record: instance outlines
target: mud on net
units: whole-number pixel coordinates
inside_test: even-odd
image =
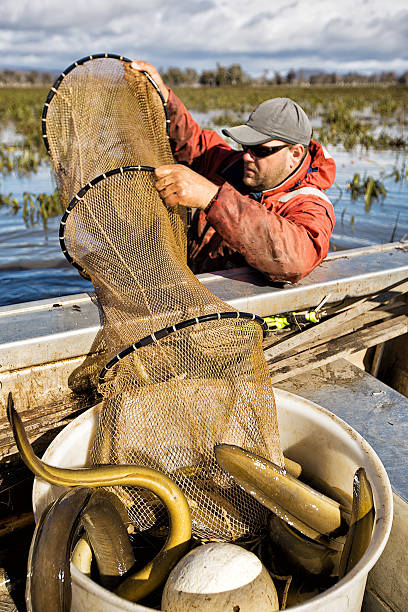
[[[272,387],[262,348],[262,319],[235,310],[204,287],[186,266],[183,220],[164,206],[154,186],[153,166],[170,162],[163,158],[163,150],[170,156],[162,101],[145,75],[129,83],[124,77],[124,62],[110,58],[88,61],[86,79],[80,65],[70,71],[71,85],[64,94],[64,104],[50,112],[57,94],[52,98],[47,116],[47,136],[51,115],[53,134],[66,127],[60,139],[67,143],[62,154],[64,171],[60,182],[62,194],[72,194],[87,170],[86,183],[72,199],[62,220],[63,235],[61,241],[69,259],[91,278],[103,312],[109,360],[100,377],[100,390],[103,397],[101,415],[92,451],[93,463],[132,463],[156,468],[170,476],[184,491],[192,511],[193,531],[198,537],[230,541],[259,531],[265,520],[264,509],[230,480],[215,463],[214,445],[221,442],[236,444],[270,459],[279,465],[283,463]],[[88,122],[74,122],[70,114],[81,117],[85,101],[77,108],[79,94],[69,97],[69,92],[89,86],[89,65],[104,64],[94,70],[102,81],[115,77],[119,90],[131,89],[132,103],[143,108],[129,111],[126,130],[119,120],[116,106],[120,101],[116,87],[101,87],[100,95],[112,95],[115,100],[86,109]],[[156,498],[139,489],[122,489],[119,493],[126,505],[131,519],[142,529],[160,525],[165,518],[165,511]],[[95,149],[99,151],[103,140],[109,163],[126,159],[115,155],[110,159],[110,151],[130,151],[125,167],[111,168],[101,152],[96,160],[87,140],[90,120],[94,126]],[[57,175],[60,167],[60,155],[55,146],[50,149]],[[133,135],[139,129],[143,142],[138,146]],[[103,128],[112,125],[112,139]],[[144,120],[150,127],[136,125]],[[68,154],[71,137],[73,153]],[[67,179],[72,176],[75,188]]]

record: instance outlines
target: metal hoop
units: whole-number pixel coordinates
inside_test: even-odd
[[[84,196],[88,191],[104,179],[117,174],[123,174],[128,172],[141,171],[146,171],[153,172],[154,168],[150,166],[124,166],[106,172],[93,179],[78,191],[76,195],[72,198],[65,211],[61,219],[59,229],[59,242],[61,250],[68,262],[81,272],[83,274],[87,275],[86,270],[81,265],[77,263],[69,253],[66,247],[65,238],[65,229],[67,220],[70,214],[76,205]]]
[[[141,348],[151,345],[175,332],[200,323],[216,320],[225,319],[242,319],[255,321],[261,326],[264,336],[268,329],[268,325],[265,320],[261,317],[252,313],[234,311],[230,312],[215,313],[204,315],[183,321],[176,324],[159,330],[143,338],[137,342],[129,346],[111,359],[104,367],[101,371],[99,377],[99,384],[102,384],[108,371],[112,369],[117,363],[125,357]]]
[[[100,59],[115,59],[122,62],[130,63],[132,60],[121,55],[110,53],[100,53],[84,57],[76,61],[66,68],[58,77],[53,84],[48,94],[43,107],[41,119],[42,123],[42,132],[43,140],[47,151],[49,154],[50,150],[46,129],[46,122],[48,110],[51,101],[55,95],[61,83],[68,74],[73,70],[89,61]],[[169,136],[170,125],[170,121],[166,102],[158,86],[148,73],[144,71],[140,71],[144,74],[155,89],[160,97],[165,115],[167,136]]]

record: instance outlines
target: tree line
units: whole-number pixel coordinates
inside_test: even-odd
[[[392,71],[366,75],[355,72],[340,74],[333,72],[318,72],[291,69],[286,74],[276,71],[265,69],[261,76],[253,77],[244,71],[240,64],[236,63],[226,66],[217,63],[215,68],[201,71],[189,67],[184,69],[172,66],[167,69],[159,69],[160,73],[165,83],[172,87],[181,86],[190,86],[194,87],[203,86],[213,87],[228,86],[257,86],[280,85],[308,86],[329,85],[360,85],[381,84],[385,85],[408,84],[408,70],[399,75]],[[0,73],[0,87],[51,86],[58,74],[33,70],[22,70],[2,69]]]
[[[54,75],[49,72],[34,70],[22,70],[4,69],[0,71],[0,86],[14,87],[17,86],[50,86],[55,81],[57,74]]]
[[[200,73],[193,68],[181,69],[177,67],[170,67],[166,70],[159,70],[163,80],[170,86],[248,86],[289,85],[299,86],[328,85],[397,84],[408,85],[408,71],[398,75],[392,71],[366,75],[355,72],[344,74],[298,70],[289,70],[286,74],[265,69],[262,75],[257,77],[252,77],[243,70],[240,64],[233,64],[227,67],[217,63],[216,69],[204,70]]]

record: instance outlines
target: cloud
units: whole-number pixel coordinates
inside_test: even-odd
[[[145,59],[163,68],[173,65],[194,67],[198,69],[211,68],[218,62],[226,65],[237,62],[253,74],[262,73],[265,69],[282,71],[302,68],[323,69],[340,72],[352,69],[375,71],[391,69],[401,71],[408,70],[408,11],[405,7],[405,0],[394,0],[391,5],[379,0],[339,0],[335,2],[299,0],[288,1],[280,0],[260,0],[250,3],[246,0],[180,0],[170,3],[165,0],[69,0],[2,0],[0,7],[0,67],[29,67],[61,71],[74,60],[93,53],[108,51]]]
[[[373,18],[367,20],[363,29],[356,29],[355,24],[351,19],[343,18],[338,18],[329,22],[322,33],[322,40],[327,46],[329,53],[335,55],[342,53],[344,58],[359,57],[363,60],[368,59],[391,59],[397,57],[408,58],[408,10],[381,19]]]
[[[143,0],[134,0],[130,3],[123,0],[116,0],[112,2],[104,0],[89,0],[85,1],[75,0],[66,1],[60,0],[2,0],[0,7],[0,28],[4,30],[9,29],[16,31],[36,29],[40,31],[49,32],[53,30],[64,31],[86,30],[90,32],[110,24],[123,15],[128,15],[132,20],[136,14],[142,18],[147,17],[162,4],[160,0],[151,0],[147,3]]]

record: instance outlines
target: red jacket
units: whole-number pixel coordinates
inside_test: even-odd
[[[170,122],[170,138],[174,156],[177,162],[184,163],[221,187],[217,197],[206,212],[196,210],[188,236],[189,264],[194,273],[219,270],[248,264],[260,271],[273,281],[295,282],[312,271],[326,257],[329,247],[329,241],[335,222],[333,207],[323,190],[328,189],[334,182],[336,170],[334,160],[319,143],[312,141],[309,152],[299,167],[278,187],[256,194],[250,194],[248,188],[242,183],[243,169],[242,151],[235,151],[214,131],[200,129],[180,100],[170,91],[168,106]]]

